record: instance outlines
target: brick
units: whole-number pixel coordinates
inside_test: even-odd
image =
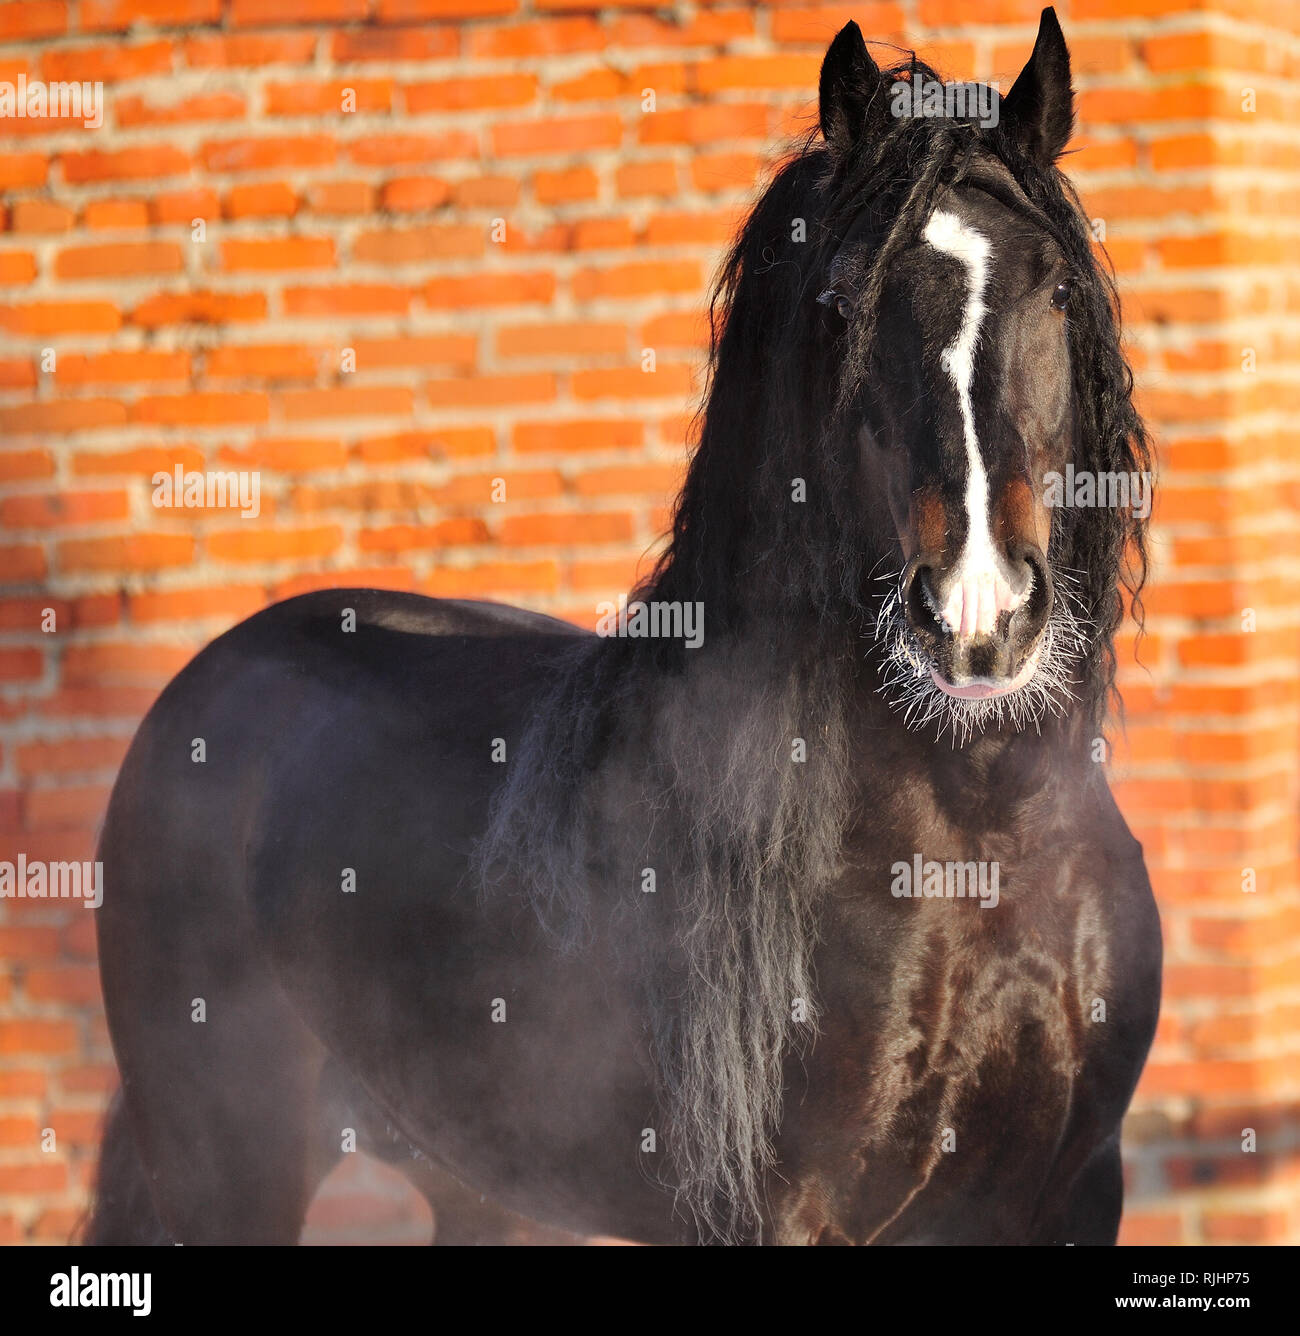
[[[463,517],[416,525],[396,525],[380,528],[363,530],[357,537],[358,546],[362,552],[391,552],[396,553],[423,548],[474,545],[488,542],[490,537],[486,524],[480,519]]]
[[[302,135],[298,136],[273,136],[209,141],[201,146],[200,159],[205,169],[211,172],[234,172],[263,171],[290,168],[327,166],[335,161],[337,151],[334,139],[327,135]]]
[[[690,396],[693,388],[692,370],[689,366],[659,364],[654,372],[645,372],[639,367],[604,369],[585,369],[575,372],[572,383],[573,396],[580,401],[607,399],[635,399],[668,396],[681,401]]]
[[[643,261],[605,269],[580,269],[573,278],[574,296],[580,301],[602,298],[621,298],[698,291],[702,284],[702,272],[698,263],[686,261]]]
[[[355,164],[372,167],[383,167],[420,162],[477,157],[479,150],[477,134],[467,130],[449,130],[432,134],[392,134],[361,137],[347,143],[347,157]]]
[[[253,392],[195,392],[183,395],[163,395],[143,396],[132,405],[131,418],[137,422],[174,425],[195,424],[250,423],[265,421],[269,414],[268,400],[264,394]]]
[[[656,495],[670,498],[682,483],[682,469],[678,464],[666,465],[644,464],[586,469],[574,479],[574,492],[580,496],[629,495]]]
[[[170,73],[173,65],[173,44],[167,39],[130,44],[118,43],[102,46],[66,48],[46,51],[41,61],[41,74],[47,81],[90,82],[115,83],[144,77]]]
[[[80,0],[78,11],[78,25],[85,32],[124,31],[139,23],[160,27],[174,26],[185,27],[220,22],[221,0]]]
[[[29,199],[16,201],[13,205],[10,220],[10,229],[17,233],[61,233],[70,230],[77,218],[73,209],[45,200]]]
[[[358,283],[325,288],[311,288],[291,287],[284,290],[282,297],[286,314],[304,316],[403,314],[409,309],[413,294],[407,289],[390,285]]]
[[[280,403],[283,415],[290,420],[340,416],[409,416],[413,410],[413,392],[405,386],[373,387],[361,386],[318,390],[294,390],[281,392]]]
[[[333,33],[332,52],[335,63],[375,61],[386,62],[410,62],[448,59],[456,56],[459,50],[459,37],[454,27],[424,27],[343,30]]]
[[[158,224],[180,223],[189,228],[195,219],[207,219],[217,217],[220,212],[220,201],[216,191],[204,188],[189,190],[167,191],[153,195],[148,201],[152,223]]]
[[[50,528],[126,519],[129,512],[128,495],[121,490],[88,492],[68,491],[46,495],[28,494],[7,497],[0,501],[0,524],[15,529]]]
[[[368,213],[375,208],[376,189],[367,181],[330,181],[315,184],[308,188],[308,205],[312,212],[329,216],[347,216]]]
[[[105,230],[134,230],[148,226],[150,219],[149,205],[146,201],[137,199],[104,199],[88,201],[82,213],[81,223],[88,229]]]
[[[88,1093],[107,1095],[115,1091],[118,1085],[117,1072],[114,1065],[106,1063],[62,1068],[60,1075],[60,1084],[65,1094],[75,1094]]]
[[[765,139],[770,121],[770,111],[767,105],[759,103],[717,103],[672,110],[661,110],[641,117],[638,138],[643,144],[686,144],[697,145],[748,139]]]
[[[1264,1244],[1287,1239],[1287,1216],[1282,1210],[1226,1211],[1208,1213],[1201,1223],[1206,1242],[1212,1244]]]
[[[21,1068],[0,1072],[0,1099],[26,1099],[43,1097],[47,1087],[46,1073],[39,1069]]]
[[[44,670],[44,657],[40,650],[32,649],[10,649],[0,648],[0,683],[39,682]]]
[[[74,1052],[77,1045],[77,1033],[75,1025],[69,1021],[53,1020],[23,1019],[23,1020],[0,1021],[0,1055],[8,1056],[23,1055],[58,1055]],[[4,1183],[5,1169],[0,1168],[0,1185]],[[0,1192],[7,1190],[1,1185]]]
[[[37,268],[34,254],[26,251],[0,251],[0,285],[21,285],[32,281],[36,277]]]
[[[704,245],[713,248],[725,245],[736,231],[742,220],[738,210],[719,210],[712,212],[680,212],[654,214],[647,220],[644,236],[645,243],[650,246]]]
[[[509,562],[497,561],[461,567],[441,565],[433,571],[424,583],[422,591],[434,597],[455,598],[497,597],[502,594],[548,594],[556,592],[559,586],[559,567],[555,561]]]
[[[179,125],[202,122],[243,120],[248,110],[246,102],[240,94],[227,91],[201,94],[160,103],[138,96],[119,98],[115,104],[117,122],[124,128]]]
[[[520,183],[513,178],[501,176],[486,176],[481,178],[458,181],[451,189],[456,208],[463,210],[480,208],[501,209],[511,208],[517,201],[520,191]]]
[[[622,123],[617,115],[594,115],[568,118],[537,118],[524,121],[497,123],[492,130],[493,151],[502,156],[512,156],[572,153],[618,147],[622,141]]]
[[[352,510],[373,514],[386,511],[405,511],[431,504],[436,496],[434,489],[425,485],[380,478],[370,482],[333,485],[327,483],[298,485],[293,488],[290,498],[292,510],[307,515],[318,514],[323,511]]]
[[[0,7],[0,41],[32,40],[60,35],[68,29],[68,6],[65,0],[13,0]]]
[[[184,268],[184,259],[180,246],[173,242],[139,242],[64,248],[55,259],[55,271],[58,277],[66,279],[107,279],[139,275],[181,272]]]
[[[260,0],[229,0],[228,9],[229,22],[236,27],[249,26],[253,27],[299,23],[321,23],[359,21],[366,18],[370,5],[368,0],[283,0],[271,10]]]
[[[319,470],[332,471],[345,466],[347,453],[341,440],[328,438],[262,437],[245,447],[225,447],[218,454],[219,465],[294,473]]]
[[[358,442],[353,450],[357,458],[366,463],[390,463],[408,460],[436,458],[467,458],[494,453],[496,444],[495,434],[491,427],[478,426],[465,428],[441,428],[426,432],[405,432],[387,436],[367,438]]]
[[[680,193],[680,180],[677,166],[672,160],[654,160],[629,163],[619,167],[615,175],[617,193],[622,198],[636,198],[645,196],[674,197]]]
[[[561,453],[632,448],[641,445],[643,432],[640,422],[620,419],[587,419],[567,421],[526,422],[517,424],[513,433],[513,445],[521,453]]]
[[[194,539],[190,534],[134,533],[128,536],[65,540],[59,544],[57,554],[58,567],[65,572],[88,572],[125,570],[148,571],[190,564],[194,553]]]
[[[428,399],[433,406],[452,407],[497,407],[504,404],[545,402],[555,400],[557,391],[555,377],[549,373],[511,376],[495,375],[464,376],[443,380],[430,381],[425,389]]]
[[[55,463],[48,450],[4,450],[0,455],[0,481],[14,481],[20,478],[48,478],[55,470]]]
[[[451,198],[452,188],[448,181],[436,177],[408,177],[391,180],[384,185],[381,194],[382,207],[389,212],[404,213],[427,212],[439,207]]]
[[[11,598],[0,601],[0,630],[36,631],[40,627],[47,608],[56,614],[58,629],[109,624],[117,620],[119,601],[115,595],[101,595],[73,600],[34,596],[23,598]]]
[[[393,108],[394,86],[392,80],[379,78],[319,81],[271,82],[265,87],[265,110],[270,116],[323,116],[389,112]]]
[[[222,242],[220,251],[222,268],[231,272],[266,272],[333,267],[336,259],[334,244],[332,238],[295,236],[281,239],[270,238],[230,239]]]
[[[53,1161],[45,1161],[26,1164],[14,1164],[0,1165],[0,1194],[28,1196],[62,1192],[66,1189],[68,1181],[68,1169],[65,1163]]]
[[[417,115],[434,112],[476,111],[486,109],[524,106],[534,101],[538,91],[538,79],[532,74],[498,75],[467,76],[468,77],[405,85],[403,95],[408,114]]]
[[[380,22],[408,22],[424,20],[442,21],[460,19],[472,19],[513,14],[520,8],[519,0],[377,0],[377,16]]]
[[[266,313],[266,298],[261,292],[241,292],[223,293],[208,291],[188,291],[180,293],[164,293],[143,302],[130,313],[132,323],[148,328],[177,324],[217,325],[262,320]]]
[[[697,89],[705,94],[737,89],[783,89],[810,90],[817,87],[821,57],[782,55],[764,56],[726,56],[700,62],[693,67],[694,82]]]
[[[440,225],[409,229],[388,229],[362,232],[354,240],[352,250],[353,259],[362,263],[386,265],[421,264],[444,258],[472,258],[483,254],[487,244],[485,230],[479,226],[459,225]]]
[[[630,95],[632,84],[628,75],[608,67],[585,70],[577,77],[553,83],[548,90],[551,99],[561,101],[607,101]],[[674,71],[680,83],[684,84],[684,72],[679,65]],[[678,91],[682,89],[660,87],[657,92]]]
[[[224,623],[232,623],[245,618],[261,608],[267,600],[260,585],[201,587],[133,594],[127,599],[131,621],[142,623],[217,619]]]
[[[466,30],[465,53],[470,59],[512,59],[600,51],[606,41],[600,25],[595,19],[586,16],[546,19],[502,25],[477,25]]]
[[[224,33],[220,35],[197,34],[187,37],[183,49],[185,63],[194,68],[256,67],[271,64],[309,64],[317,47],[318,38],[315,32],[285,32],[271,34],[251,33]]]
[[[160,470],[171,472],[178,464],[184,469],[201,469],[204,461],[203,453],[194,446],[174,445],[77,453],[72,460],[72,473],[77,476],[108,476],[113,475],[132,476],[149,475]]]
[[[0,188],[10,190],[39,187],[45,184],[48,173],[48,161],[43,154],[35,152],[9,152],[0,154]]]
[[[533,191],[539,203],[556,204],[596,198],[599,188],[599,181],[595,172],[589,168],[575,168],[564,171],[536,173],[533,178]]]
[[[150,707],[158,694],[155,688],[144,686],[86,686],[70,685],[60,688],[54,695],[42,698],[37,712],[42,716],[57,719],[123,719],[134,725]]]
[[[300,201],[297,191],[285,182],[270,182],[234,186],[226,192],[221,202],[221,211],[224,217],[235,220],[252,217],[293,217],[299,209]],[[222,245],[257,244],[235,241],[226,241]]]
[[[208,378],[219,380],[231,379],[282,380],[314,380],[319,373],[320,353],[296,344],[267,345],[252,344],[248,345],[229,345],[213,349],[205,356],[204,373]]]
[[[464,368],[472,368],[477,360],[477,340],[471,335],[448,334],[420,337],[385,339],[355,339],[353,343],[358,371],[399,366],[452,366]]]
[[[414,578],[409,569],[392,565],[380,567],[350,568],[318,573],[301,574],[278,581],[273,588],[273,599],[281,600],[316,590],[350,587],[408,590],[414,587]]]
[[[1164,1246],[1184,1242],[1182,1219],[1176,1212],[1157,1212],[1126,1209],[1121,1217],[1119,1244],[1133,1246]]]
[[[54,967],[35,967],[27,970],[24,979],[24,991],[29,998],[36,1002],[49,1002],[85,1006],[102,1005],[98,968],[86,965],[66,965]],[[53,1125],[60,1140],[71,1133],[71,1123],[62,1126],[52,1119],[49,1125]],[[94,1122],[98,1122],[98,1115],[93,1115]]]
[[[29,389],[34,387],[37,382],[35,366],[31,358],[0,358],[0,389]],[[0,478],[4,477],[5,463],[0,461]]]
[[[508,545],[524,547],[540,545],[566,546],[629,541],[633,532],[632,516],[625,513],[605,513],[584,511],[580,513],[560,513],[508,516],[502,522],[500,540]]]
[[[65,179],[72,184],[88,184],[124,180],[151,180],[187,174],[191,166],[189,156],[181,149],[165,144],[149,146],[136,146],[114,150],[93,150],[61,154],[60,163]],[[3,179],[3,170],[0,164],[0,179]]]
[[[215,561],[244,562],[273,562],[325,557],[338,550],[342,542],[342,531],[338,526],[328,525],[299,529],[279,528],[272,530],[247,527],[211,533],[205,540],[208,555]]]
[[[40,545],[20,543],[0,543],[0,583],[19,583],[43,579],[48,571],[44,550]]]
[[[124,424],[127,419],[126,405],[114,400],[99,398],[83,398],[30,404],[11,408],[0,408],[0,430],[20,434],[24,433],[71,432]]]
[[[629,342],[626,328],[622,323],[586,321],[582,322],[545,322],[500,327],[497,334],[496,347],[498,355],[503,358],[533,357],[623,355]]]
[[[435,308],[467,309],[483,306],[550,303],[555,296],[556,282],[552,273],[543,270],[511,274],[491,273],[465,278],[454,277],[433,279],[422,288],[424,303]]]

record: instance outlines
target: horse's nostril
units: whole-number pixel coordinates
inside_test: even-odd
[[[928,632],[933,635],[946,634],[950,631],[945,622],[932,583],[933,572],[931,566],[914,561],[905,573],[902,592],[904,606],[909,622],[915,630]]]
[[[1049,567],[1043,554],[1036,546],[1023,552],[1020,559],[1028,569],[1030,581],[1025,602],[1032,607],[1041,603],[1045,607],[1050,606],[1052,595],[1052,581]]]
[[[1026,639],[1039,633],[1049,618],[1053,604],[1054,592],[1052,576],[1044,554],[1036,545],[1028,544],[1012,554],[1018,575],[1023,579],[1023,593],[1013,618],[1013,627],[1020,637]]]

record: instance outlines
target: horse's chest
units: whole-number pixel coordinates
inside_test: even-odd
[[[820,953],[822,1029],[809,1066],[822,1132],[814,1149],[801,1139],[799,1113],[790,1121],[791,1144],[813,1155],[816,1209],[826,1228],[858,1243],[908,1231],[932,1207],[945,1222],[963,1216],[959,1202],[978,1202],[978,1215],[1013,1237],[1026,1228],[1054,1165],[1081,1138],[1097,1135],[1097,1120],[1089,1111],[1090,1069],[1095,1065],[1113,985],[1109,933],[1099,918],[1080,911],[1081,903],[1030,907],[1007,900],[984,910],[978,898],[879,902],[871,916],[846,914]]]

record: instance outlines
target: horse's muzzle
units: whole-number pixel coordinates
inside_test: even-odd
[[[1046,559],[1036,544],[1022,543],[980,569],[944,570],[936,560],[920,553],[909,562],[902,576],[901,595],[908,626],[930,663],[932,679],[944,692],[962,699],[984,699],[1020,689],[1033,677],[1054,597],[1052,577]]]

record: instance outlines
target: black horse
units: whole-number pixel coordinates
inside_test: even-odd
[[[1145,576],[1145,526],[1133,507],[1054,504],[1052,475],[1136,476],[1151,466],[1118,338],[1117,306],[1074,193],[1055,165],[1073,124],[1068,49],[1049,9],[1030,60],[993,118],[897,99],[934,73],[914,59],[882,73],[851,22],[829,47],[820,79],[820,128],[775,176],[733,244],[714,303],[711,389],[669,542],[623,636],[598,636],[510,607],[353,589],[312,594],[268,608],[215,641],[168,687],[140,729],[115,787],[102,838],[106,898],[97,914],[105,998],[124,1091],[106,1132],[90,1241],[294,1242],[316,1186],[351,1142],[403,1165],[452,1224],[443,1239],[497,1237],[516,1213],[550,1228],[661,1243],[1113,1243],[1121,1211],[1120,1125],[1152,1039],[1159,999],[1160,929],[1140,849],[1115,806],[1103,772],[1102,722],[1114,700],[1114,634]],[[670,633],[691,608],[706,615],[703,644]],[[669,635],[633,635],[643,612]]]

